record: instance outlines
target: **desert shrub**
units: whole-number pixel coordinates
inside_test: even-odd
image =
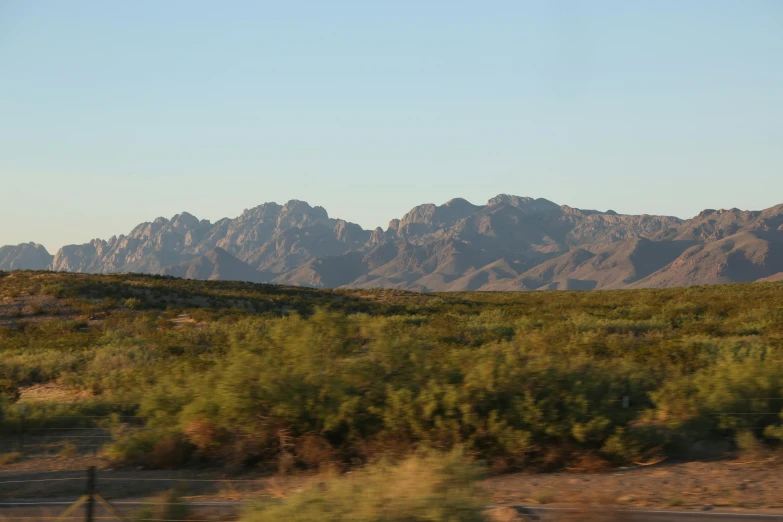
[[[164,430],[149,430],[143,431],[131,430],[123,433],[115,434],[114,441],[105,448],[105,454],[114,462],[139,465],[153,469],[169,469],[186,464],[192,452],[191,446],[177,433],[168,432]]]
[[[143,304],[141,300],[137,298],[133,297],[126,299],[124,303],[127,308],[131,310],[137,310],[142,308]]]
[[[481,470],[457,452],[449,454],[431,453],[410,457],[396,464],[383,462],[326,482],[278,503],[262,503],[247,509],[240,520],[250,522],[289,520],[293,522],[338,521],[351,520],[356,522],[409,521],[485,521],[483,511],[487,502],[484,493],[475,483],[481,476]]]
[[[747,430],[739,431],[735,437],[735,443],[739,451],[743,453],[752,455],[758,453],[761,449],[761,445],[755,434],[751,431]]]
[[[333,445],[328,442],[325,438],[313,435],[307,435],[297,439],[295,450],[296,458],[307,467],[313,469],[324,468],[328,468],[342,460]]]
[[[55,283],[51,284],[46,284],[41,287],[40,294],[52,296],[56,298],[63,298],[71,296],[75,293],[71,288],[62,283]]]
[[[58,453],[58,457],[63,458],[69,458],[77,455],[78,451],[78,447],[74,444],[68,440],[62,447]]]
[[[0,466],[3,466],[11,464],[19,460],[22,456],[22,454],[18,452],[9,452],[7,453],[0,453]]]

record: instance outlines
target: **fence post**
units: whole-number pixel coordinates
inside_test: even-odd
[[[19,421],[18,440],[19,452],[22,453],[24,452],[24,433],[25,411],[26,407],[24,402],[19,404]]]
[[[87,489],[86,494],[87,498],[86,513],[86,522],[94,522],[94,517],[96,480],[95,467],[91,465],[88,469],[87,484]]]

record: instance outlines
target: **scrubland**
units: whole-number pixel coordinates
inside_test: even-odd
[[[62,425],[99,426],[112,435],[101,451],[116,465],[168,468],[215,466],[233,470],[265,469],[287,474],[299,470],[359,470],[359,465],[398,466],[391,474],[404,472],[408,456],[417,451],[459,451],[494,474],[511,471],[597,470],[667,461],[718,459],[733,455],[774,452],[783,434],[783,283],[760,283],[682,288],[586,292],[505,292],[422,294],[388,290],[321,290],[242,283],[193,281],[142,275],[85,275],[37,272],[0,273],[0,385],[3,431],[14,434],[19,413],[15,403],[32,389],[49,386],[64,390],[62,398],[29,397],[26,423],[32,428]],[[342,484],[337,490],[357,488],[373,498],[373,467],[364,480]]]

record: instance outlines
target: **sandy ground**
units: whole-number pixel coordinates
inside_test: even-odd
[[[488,479],[485,483],[496,503],[503,505],[547,505],[556,506],[613,505],[631,508],[699,510],[721,509],[764,510],[783,511],[783,458],[766,456],[753,459],[667,464],[607,472],[582,474],[566,472],[543,474],[515,474],[498,476]]]

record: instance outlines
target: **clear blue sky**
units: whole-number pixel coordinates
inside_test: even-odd
[[[501,192],[547,198],[561,204],[629,213],[658,213],[690,217],[706,207],[763,208],[783,202],[783,0],[547,1],[223,1],[0,1],[0,245],[33,240],[50,248],[126,232],[137,223],[187,210],[202,218],[232,217],[259,203],[300,198],[365,227],[383,226],[417,204],[462,196],[478,204]]]

